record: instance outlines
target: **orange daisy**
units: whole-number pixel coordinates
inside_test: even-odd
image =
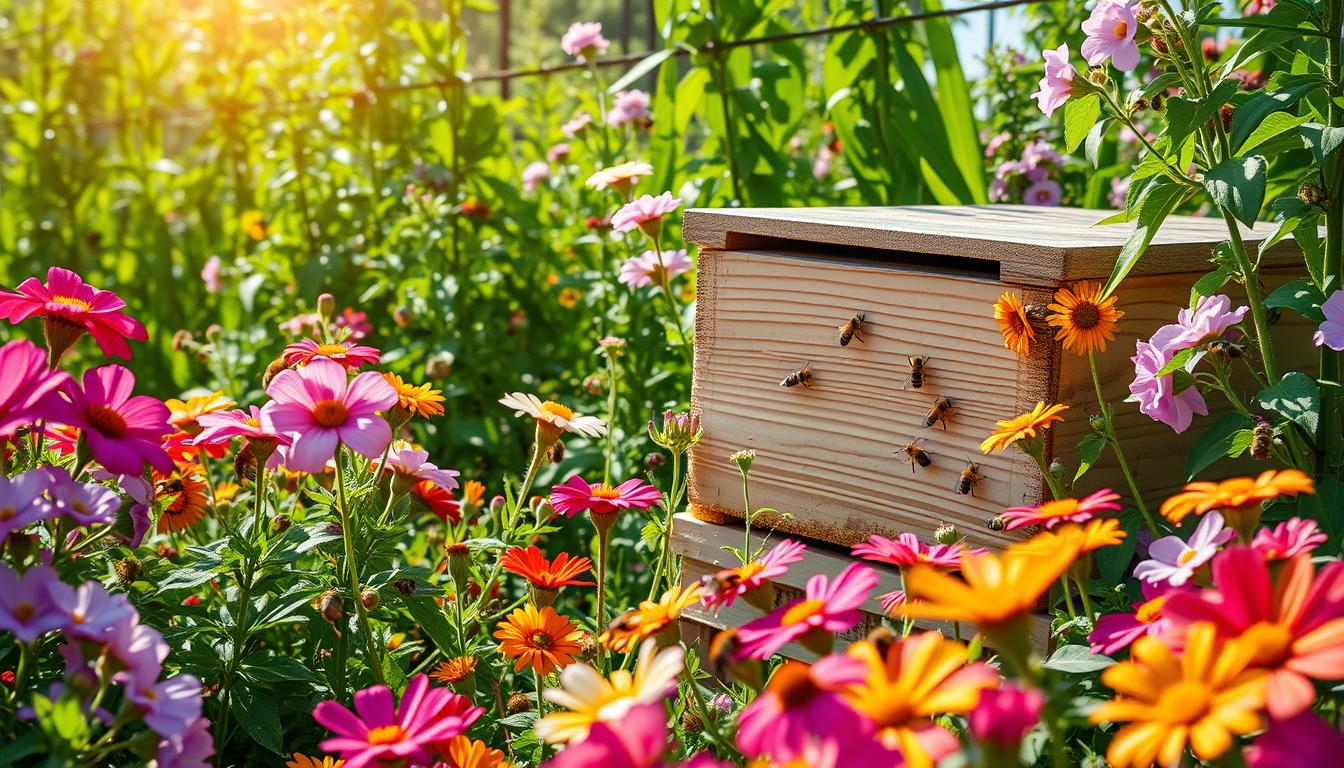
[[[572,557],[566,553],[560,553],[552,560],[548,561],[536,545],[525,548],[515,547],[506,552],[501,559],[501,568],[526,578],[535,589],[550,592],[552,596],[561,588],[567,586],[594,586],[595,582],[578,580],[576,577],[591,570],[592,562],[588,557]]]
[[[1201,515],[1216,508],[1229,518],[1236,513],[1249,511],[1270,500],[1283,496],[1295,496],[1301,493],[1314,493],[1313,479],[1296,468],[1281,471],[1267,470],[1255,478],[1245,477],[1234,478],[1220,482],[1193,482],[1186,485],[1185,490],[1166,500],[1161,507],[1161,514],[1173,523],[1179,523],[1190,514]]]
[[[1041,431],[1048,428],[1055,422],[1064,420],[1060,413],[1068,409],[1067,405],[1057,404],[1047,405],[1043,402],[1038,402],[1032,410],[1008,420],[996,422],[996,428],[987,439],[982,442],[981,449],[986,454],[999,451],[1020,440],[1034,437]]]
[[[470,675],[478,665],[478,659],[473,656],[462,656],[453,658],[439,664],[431,671],[430,676],[435,681],[450,685],[461,681]]]
[[[312,757],[299,753],[294,753],[291,760],[286,762],[287,768],[342,768],[346,762],[342,759],[334,758],[330,756],[324,756],[320,758]]]
[[[235,401],[226,397],[222,392],[217,391],[209,394],[192,397],[185,400],[169,399],[164,401],[170,411],[169,424],[192,435],[200,434],[201,429],[197,422],[200,416],[229,409],[236,405]]]
[[[1079,355],[1104,351],[1107,342],[1113,340],[1116,323],[1125,313],[1115,308],[1116,300],[1114,296],[1101,298],[1102,285],[1095,283],[1082,283],[1075,289],[1061,288],[1056,291],[1053,303],[1047,305],[1052,312],[1047,321],[1049,325],[1057,328],[1056,338],[1061,341],[1065,349]]]
[[[457,735],[448,743],[448,768],[503,768],[507,765],[504,753],[500,750],[491,748],[484,742],[480,740],[474,740],[464,735]]]
[[[160,499],[166,500],[157,524],[158,533],[164,533],[180,531],[200,521],[208,510],[208,483],[189,469],[180,467],[168,476],[157,475],[156,494]]]
[[[645,600],[636,608],[628,611],[614,619],[598,639],[602,645],[612,651],[627,653],[634,651],[645,638],[657,635],[667,629],[676,630],[676,622],[684,610],[697,602],[701,597],[702,589],[698,583],[687,587],[676,586],[668,590],[656,601]],[[679,638],[659,637],[660,641],[666,639],[674,641]],[[668,644],[661,642],[659,646]]]
[[[1000,328],[1004,339],[1005,347],[1024,357],[1030,355],[1030,346],[1035,340],[1035,332],[1028,319],[1024,308],[1016,293],[1010,291],[1005,293],[994,303],[994,317]]]
[[[548,606],[539,610],[534,606],[528,605],[515,610],[501,622],[493,636],[500,641],[500,652],[507,658],[516,659],[515,672],[530,666],[538,676],[542,676],[573,663],[575,655],[581,651],[575,637],[579,629],[578,624]]]
[[[412,416],[420,416],[426,418],[433,416],[441,415],[445,412],[442,404],[446,399],[439,390],[431,388],[429,384],[414,385],[406,382],[397,374],[386,372],[382,375],[398,394],[398,407],[406,411]]]

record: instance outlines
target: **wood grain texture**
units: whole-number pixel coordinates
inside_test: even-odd
[[[998,264],[1004,284],[1054,287],[1066,281],[1109,277],[1118,251],[1133,229],[1134,223],[1092,226],[1113,212],[1059,207],[995,205],[991,206],[944,206],[694,209],[685,212],[683,233],[686,240],[706,248],[733,249],[780,248],[780,241],[794,241],[801,249],[817,243],[977,259]],[[1228,238],[1224,223],[1219,219],[1175,216],[1168,218],[1134,272],[1139,275],[1204,271],[1214,246]],[[1295,263],[1301,255],[1290,240],[1276,245],[1266,256],[1266,264]],[[1248,245],[1258,243],[1273,231],[1273,224],[1261,223],[1253,229],[1241,228]]]

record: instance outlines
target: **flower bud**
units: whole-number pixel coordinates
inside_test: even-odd
[[[465,593],[469,579],[470,561],[470,549],[467,544],[460,542],[451,542],[444,545],[448,570],[459,595]]]
[[[174,351],[181,352],[189,345],[194,343],[194,337],[189,331],[183,329],[176,331],[172,338],[172,342],[171,346]]]
[[[750,470],[754,462],[756,455],[754,450],[749,449],[737,451],[731,454],[729,458],[737,465],[742,474],[746,475]]]
[[[1103,416],[1099,414],[1094,414],[1089,417],[1089,426],[1094,432],[1105,435],[1106,422]]]
[[[688,706],[683,712],[681,718],[681,724],[684,732],[692,734],[699,733],[704,730],[704,724],[701,718]]]
[[[317,300],[317,309],[318,313],[324,321],[329,321],[335,316],[336,310],[336,301],[334,296],[329,293],[321,293]]]
[[[935,529],[934,538],[937,543],[948,546],[958,543],[961,537],[957,529],[954,525],[946,523],[942,523]]]
[[[343,615],[343,610],[340,596],[334,591],[328,591],[319,598],[316,604],[316,608],[323,617],[330,622],[337,622]]]
[[[377,609],[380,603],[379,597],[377,591],[371,588],[365,588],[361,593],[359,598],[362,605],[366,610],[373,610]]]

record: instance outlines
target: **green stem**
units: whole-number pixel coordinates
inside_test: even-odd
[[[1344,287],[1344,153],[1336,152],[1328,157],[1321,173],[1326,193],[1325,215],[1326,231],[1321,287],[1328,295]],[[1326,6],[1327,62],[1327,80],[1329,91],[1327,122],[1333,128],[1344,127],[1344,107],[1339,103],[1344,94],[1344,10],[1339,2],[1328,2]],[[1318,479],[1330,476],[1338,463],[1340,451],[1344,447],[1339,426],[1340,396],[1331,388],[1321,388],[1321,415],[1317,435],[1316,472]],[[1341,354],[1322,345],[1319,357],[1320,379],[1337,382],[1341,380]]]
[[[1061,485],[1059,479],[1054,476],[1045,461],[1043,444],[1034,440],[1029,441],[1023,441],[1018,444],[1022,451],[1031,457],[1037,465],[1046,484],[1051,492],[1053,499],[1057,500],[1065,498],[1067,494]],[[1035,449],[1029,448],[1028,445],[1036,447]]]
[[[1084,613],[1094,627],[1096,620],[1096,615],[1090,600],[1085,579],[1081,577],[1076,577],[1075,581],[1077,585]]]
[[[1059,581],[1062,588],[1067,610],[1071,618],[1076,618],[1077,615],[1070,589],[1067,576],[1061,574]]]
[[[614,444],[614,424],[616,416],[618,387],[618,372],[613,351],[608,349],[604,353],[607,360],[608,390],[607,429],[605,442],[604,485],[611,485]]]
[[[523,509],[527,503],[527,499],[539,468],[545,457],[546,452],[542,447],[541,435],[539,426],[536,440],[534,440],[533,455],[519,492],[518,496],[515,500],[515,511]]]
[[[682,315],[680,307],[671,289],[670,278],[665,265],[659,238],[651,238],[654,246],[655,253],[659,262],[659,287],[668,305],[671,320],[676,329],[682,352],[688,362],[692,362],[693,348],[689,343],[682,322]]]
[[[1267,310],[1260,295],[1258,269],[1251,262],[1237,222],[1231,213],[1221,206],[1219,210],[1227,226],[1231,248],[1244,283],[1248,300],[1250,306],[1257,344],[1263,363],[1265,375],[1272,385],[1280,380],[1270,329]]]
[[[598,528],[597,581],[596,617],[595,626],[597,632],[600,633],[606,628],[605,600],[606,582],[606,572],[608,556],[609,531]]]
[[[1092,378],[1107,438],[1134,499],[1135,504],[1140,512],[1149,531],[1155,537],[1159,535],[1159,530],[1145,504],[1141,493],[1121,448],[1113,424],[1111,414],[1102,390],[1094,352],[1088,352],[1088,359]]]
[[[337,487],[338,509],[341,520],[348,584],[355,607],[360,630],[364,636],[369,666],[377,683],[384,684],[384,677],[381,658],[376,646],[367,613],[362,601],[359,582],[359,568],[355,557],[354,536],[354,520],[348,505],[345,487],[345,477],[341,452],[338,448],[335,464],[335,483]]]
[[[748,472],[742,471],[742,488],[744,500],[744,546],[741,559],[743,566],[752,560],[752,547],[750,538],[751,526],[752,507],[750,502]]]

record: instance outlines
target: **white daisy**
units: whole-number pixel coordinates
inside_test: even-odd
[[[561,688],[551,688],[544,691],[545,698],[569,711],[555,712],[541,719],[535,726],[538,736],[551,743],[564,743],[585,737],[591,726],[599,722],[619,723],[630,709],[638,705],[663,700],[674,687],[684,665],[684,650],[677,644],[658,652],[655,639],[643,642],[634,672],[617,668],[607,679],[588,664],[573,664],[565,668],[560,675]]]
[[[515,415],[527,415],[536,420],[538,426],[552,441],[565,431],[590,437],[600,437],[606,433],[606,426],[602,420],[596,417],[576,415],[572,409],[555,401],[542,401],[534,395],[521,392],[508,393],[499,403],[515,410]]]
[[[651,176],[654,172],[651,164],[641,161],[623,163],[599,170],[587,179],[586,186],[596,190],[603,190],[609,187],[625,188],[637,182],[641,178]]]

